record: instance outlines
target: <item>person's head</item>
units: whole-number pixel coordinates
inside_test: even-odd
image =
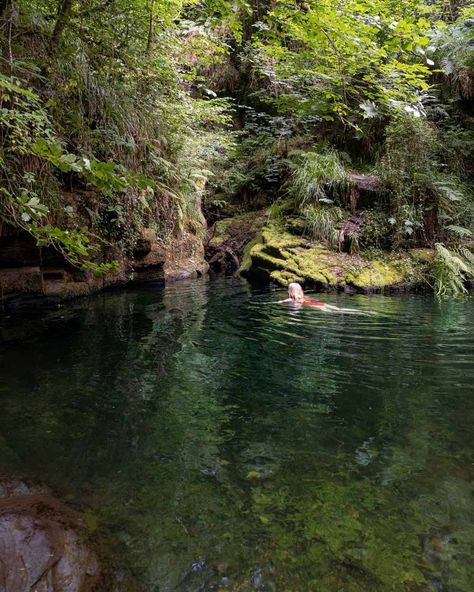
[[[296,302],[303,302],[304,300],[304,293],[302,288],[300,284],[298,283],[294,282],[289,284],[288,289],[288,295],[290,299],[295,301]]]

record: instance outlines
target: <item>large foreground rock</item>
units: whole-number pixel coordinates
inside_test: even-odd
[[[2,481],[0,485],[0,592],[92,592],[100,589],[101,572],[97,556],[87,543],[82,533],[81,515],[53,497],[45,490],[27,485],[21,481]]]

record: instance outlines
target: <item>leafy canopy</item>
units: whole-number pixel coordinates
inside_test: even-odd
[[[425,48],[429,42],[428,32],[432,24],[433,7],[417,0],[400,1],[393,0],[311,0],[302,3],[297,0],[276,0],[274,7],[262,20],[254,24],[255,52],[253,58],[256,67],[267,80],[271,94],[270,101],[281,111],[318,121],[338,118],[355,127],[360,120],[385,113],[389,108],[401,104],[420,109],[420,95],[429,88],[426,80],[430,63],[425,56]]]

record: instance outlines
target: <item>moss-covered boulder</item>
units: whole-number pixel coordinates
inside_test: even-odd
[[[352,255],[331,250],[323,244],[311,242],[303,237],[290,232],[285,228],[274,225],[264,226],[257,238],[248,244],[243,256],[240,272],[247,277],[267,281],[273,281],[284,286],[291,282],[297,282],[323,289],[355,290],[365,292],[381,292],[391,290],[403,290],[420,283],[420,269],[430,260],[427,252],[420,259],[417,252],[414,257],[408,252],[393,254],[379,254],[377,258],[359,255]]]

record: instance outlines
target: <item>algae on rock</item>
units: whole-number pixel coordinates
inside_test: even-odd
[[[311,242],[305,238],[289,232],[288,228],[275,225],[266,225],[256,239],[247,245],[240,270],[242,274],[252,278],[275,282],[284,286],[291,282],[299,282],[322,289],[332,289],[355,290],[369,292],[380,292],[385,290],[404,289],[417,282],[418,267],[426,261],[407,253],[397,254],[381,254],[376,258],[333,251],[323,244]]]

